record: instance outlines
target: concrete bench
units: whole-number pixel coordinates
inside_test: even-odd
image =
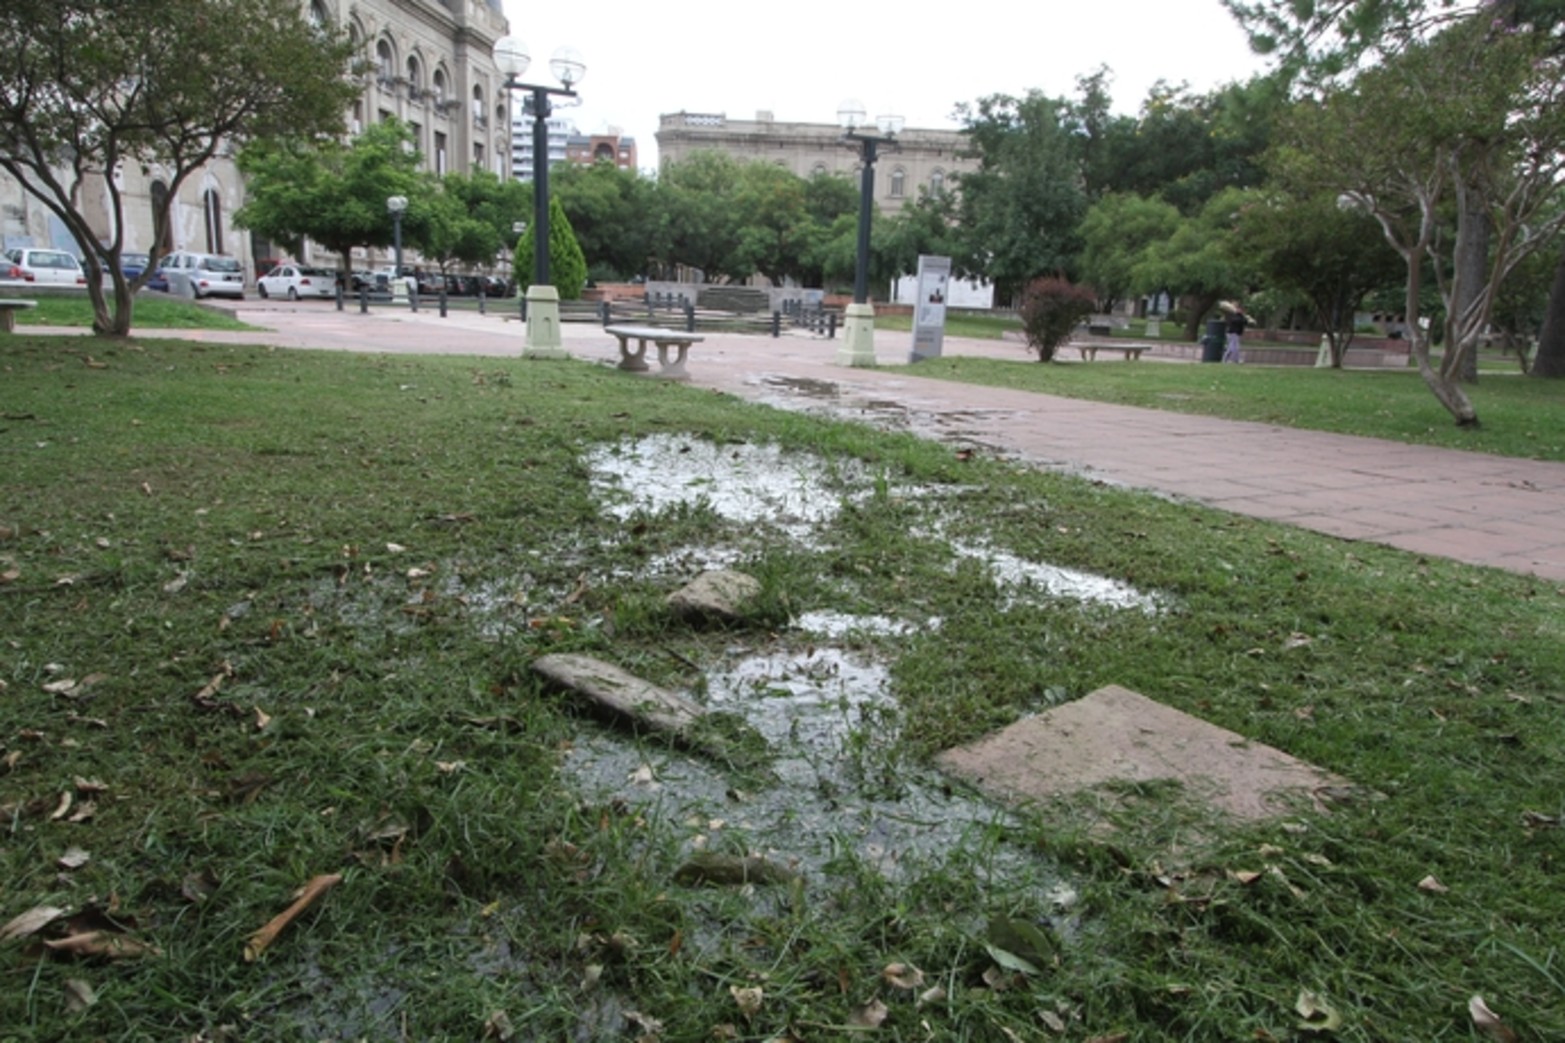
[[[646,359],[646,348],[649,341],[656,346],[660,367],[659,376],[677,380],[690,379],[685,364],[690,346],[703,340],[702,335],[658,327],[627,325],[609,325],[604,330],[617,338],[621,359],[618,368],[634,372],[645,372],[650,368]],[[674,356],[670,358],[670,348],[675,350]]]
[[[1094,361],[1098,352],[1119,352],[1127,361],[1137,361],[1143,352],[1147,350],[1147,345],[1113,345],[1085,343],[1072,346],[1077,349],[1083,361]]]
[[[0,331],[13,332],[15,328],[15,316],[21,310],[36,307],[36,301],[13,298],[0,298]]]

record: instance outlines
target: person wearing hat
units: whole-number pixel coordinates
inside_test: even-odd
[[[1232,302],[1223,302],[1223,309],[1227,314],[1226,327],[1226,345],[1222,360],[1224,362],[1241,363],[1241,339],[1248,323],[1248,317],[1241,306]]]

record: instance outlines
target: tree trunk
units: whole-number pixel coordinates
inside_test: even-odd
[[[1469,327],[1468,314],[1476,309],[1489,281],[1489,246],[1492,235],[1492,218],[1483,202],[1483,194],[1476,189],[1459,194],[1459,230],[1454,259],[1455,267],[1453,293],[1446,325],[1451,334]],[[1455,366],[1448,364],[1441,367],[1443,372],[1473,385],[1478,382],[1476,336],[1465,345],[1448,334],[1445,349],[1448,353],[1467,348]]]
[[[1546,312],[1535,356],[1528,372],[1533,377],[1556,378],[1565,377],[1565,252],[1563,252],[1556,266],[1549,294]]]
[[[1221,295],[1214,293],[1210,293],[1193,298],[1194,303],[1190,310],[1185,329],[1185,338],[1187,342],[1194,342],[1200,340],[1202,321],[1218,300]]]

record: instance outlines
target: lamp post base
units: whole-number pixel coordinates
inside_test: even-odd
[[[549,285],[533,285],[526,290],[527,322],[522,358],[561,359],[568,357],[563,347],[560,325],[559,296],[556,288]]]
[[[874,307],[867,303],[850,303],[845,310],[843,336],[835,360],[837,364],[855,367],[871,367],[876,365],[873,337],[874,331]]]

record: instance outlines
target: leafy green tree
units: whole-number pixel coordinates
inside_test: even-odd
[[[1128,193],[1104,195],[1084,216],[1079,231],[1083,244],[1079,267],[1080,276],[1095,288],[1107,311],[1115,301],[1127,296],[1167,288],[1160,285],[1149,285],[1142,281],[1141,266],[1153,246],[1170,238],[1183,222],[1179,210],[1160,198],[1150,198]]]
[[[657,224],[652,202],[655,184],[636,171],[622,169],[606,161],[587,166],[564,165],[551,172],[551,196],[559,199],[570,220],[591,270],[611,279],[626,279],[646,272],[649,258],[653,255]]]
[[[1234,238],[1245,196],[1241,189],[1228,189],[1212,198],[1195,217],[1182,217],[1169,238],[1150,243],[1133,270],[1133,278],[1140,287],[1168,287],[1175,295],[1187,297],[1190,303],[1184,331],[1187,340],[1195,341],[1205,317],[1222,298],[1243,294],[1253,279],[1253,272],[1246,269],[1237,254]]]
[[[485,233],[469,232],[475,241],[472,250],[460,258],[465,262],[477,267],[488,267],[494,265],[500,252],[513,241],[515,224],[526,221],[532,214],[532,192],[530,183],[511,179],[502,179],[492,171],[476,170],[467,173],[451,172],[440,179],[441,190],[461,203],[468,219],[484,226]]]
[[[444,275],[454,263],[478,268],[493,264],[501,242],[497,229],[491,224],[472,215],[466,202],[457,192],[446,187],[446,179],[465,179],[464,175],[451,174],[442,179],[428,178],[416,197],[416,205],[410,199],[409,216],[404,220],[410,242],[417,246],[424,257],[435,262]]]
[[[420,157],[410,147],[412,139],[407,126],[395,120],[372,124],[351,141],[310,139],[296,136],[258,142],[241,152],[237,161],[248,182],[248,199],[234,217],[237,224],[296,248],[306,237],[337,253],[344,276],[350,269],[353,247],[386,247],[392,244],[394,228],[385,203],[393,194],[409,197],[409,215],[403,219],[411,242],[413,229],[428,211],[428,190],[418,172]]]
[[[1240,206],[1234,247],[1267,286],[1300,296],[1307,302],[1317,325],[1328,337],[1333,367],[1340,367],[1354,329],[1354,316],[1368,294],[1396,284],[1404,273],[1401,257],[1385,242],[1377,222],[1357,208],[1341,206],[1334,194],[1297,196],[1276,188],[1254,192]]]
[[[576,238],[560,200],[551,194],[549,205],[549,238],[548,243],[550,280],[562,300],[575,300],[580,298],[586,285],[588,269],[585,256]],[[536,225],[530,225],[516,246],[517,270],[517,281],[524,289],[532,285]]]
[[[170,205],[184,183],[223,149],[288,133],[311,138],[342,133],[343,113],[358,89],[346,76],[353,51],[345,36],[310,24],[298,3],[285,0],[117,0],[50,0],[0,5],[0,39],[7,59],[0,83],[0,166],[68,228],[90,270],[106,266],[112,286],[112,300],[99,279],[88,279],[96,335],[125,336],[132,326],[133,294],[150,277],[169,226]],[[112,173],[122,165],[164,168],[168,193],[154,200],[153,262],[136,281],[126,281],[122,267],[124,197]],[[88,199],[107,201],[109,230],[107,241],[82,205]]]
[[[657,182],[654,209],[656,217],[656,254],[665,267],[684,266],[701,270],[712,282],[744,278],[751,274],[742,250],[742,215],[737,202],[740,164],[728,155],[704,149],[662,169]]]
[[[1284,159],[1289,176],[1339,194],[1374,218],[1406,264],[1406,315],[1412,352],[1426,384],[1462,427],[1479,423],[1475,407],[1459,384],[1471,364],[1501,285],[1533,251],[1552,244],[1565,219],[1557,201],[1565,180],[1565,70],[1552,42],[1540,34],[1498,32],[1474,19],[1454,25],[1430,41],[1415,44],[1355,78],[1351,88],[1329,92],[1324,102],[1298,106]],[[1426,263],[1444,304],[1443,352],[1436,362],[1419,320]],[[1473,240],[1483,236],[1489,247],[1474,258]]]
[[[995,94],[959,108],[979,165],[977,170],[959,176],[959,250],[954,258],[959,273],[989,278],[1002,298],[1013,295],[1036,274],[1073,269],[1079,245],[1075,230],[1088,205],[1081,181],[1076,138],[1070,127],[1069,102],[1034,91],[1022,98]]]

